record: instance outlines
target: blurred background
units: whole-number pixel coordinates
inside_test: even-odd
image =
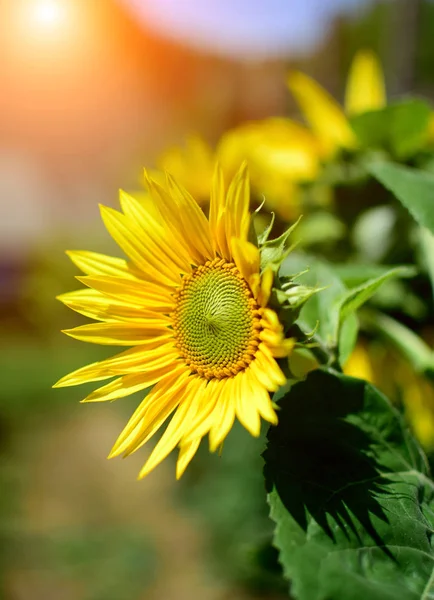
[[[51,385],[68,371],[111,354],[98,347],[87,346],[61,335],[60,330],[84,321],[55,300],[56,295],[74,289],[75,270],[63,252],[66,248],[116,252],[99,219],[98,202],[116,206],[118,189],[140,189],[143,166],[154,166],[162,152],[197,132],[213,145],[225,130],[252,119],[292,114],[296,109],[284,84],[287,68],[296,67],[314,77],[341,101],[346,74],[354,53],[362,47],[374,50],[384,65],[389,98],[409,92],[434,97],[434,3],[430,0],[103,0],[0,0],[0,311],[0,358],[2,377],[0,396],[0,598],[7,600],[92,600],[187,599],[213,600],[285,597],[285,588],[270,541],[271,533],[261,473],[262,438],[257,441],[235,428],[221,457],[200,453],[181,483],[175,483],[173,462],[167,461],[140,484],[135,479],[147,450],[124,461],[105,458],[137,401],[136,396],[108,405],[79,405],[83,389],[51,390]]]

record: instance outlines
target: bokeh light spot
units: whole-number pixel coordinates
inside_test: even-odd
[[[65,19],[65,10],[61,3],[54,0],[41,0],[36,2],[33,8],[32,15],[34,23],[42,27],[49,28],[55,28],[62,24]]]

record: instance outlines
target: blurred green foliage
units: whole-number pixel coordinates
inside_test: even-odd
[[[261,455],[264,445],[264,435],[257,439],[251,437],[238,423],[232,429],[219,456],[210,454],[204,442],[201,446],[197,455],[182,479],[176,491],[176,496],[179,501],[199,516],[200,521],[210,534],[210,544],[208,554],[215,574],[220,578],[246,588],[256,594],[265,594],[283,592],[286,586],[282,577],[276,549],[271,546],[273,527],[268,515],[268,509],[262,472],[263,462]]]

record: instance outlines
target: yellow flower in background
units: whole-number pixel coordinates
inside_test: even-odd
[[[421,377],[418,377],[413,374],[403,389],[403,400],[408,418],[417,437],[426,450],[434,451],[434,391],[432,383],[425,380]]]
[[[195,135],[187,138],[184,146],[177,146],[170,148],[161,154],[157,162],[157,166],[158,170],[151,171],[152,177],[164,187],[166,183],[165,171],[169,173],[182,185],[187,188],[199,204],[205,203],[209,198],[212,178],[216,163],[216,157],[214,152],[210,145],[200,136]]]
[[[322,145],[326,156],[333,154],[337,149],[342,148],[350,149],[355,147],[357,142],[354,134],[343,111],[335,100],[318,84],[304,73],[294,72],[288,76],[288,86],[295,97],[306,120]]]
[[[377,58],[372,52],[364,50],[357,53],[354,58],[351,66],[347,81],[345,95],[345,111],[347,115],[355,115],[374,110],[383,108],[386,104],[386,94],[383,71]]]
[[[122,213],[106,207],[101,208],[103,220],[109,232],[127,256],[127,260],[86,252],[69,252],[71,259],[87,276],[77,278],[88,288],[59,296],[61,301],[74,310],[100,322],[65,331],[70,337],[93,343],[132,347],[112,358],[83,367],[61,379],[55,386],[69,386],[112,379],[109,383],[91,393],[83,402],[96,402],[114,400],[153,386],[133,415],[113,447],[110,456],[129,455],[145,444],[172,415],[170,422],[139,475],[143,477],[162,461],[177,445],[180,449],[177,465],[177,478],[181,476],[197,449],[202,438],[209,433],[210,451],[220,448],[236,417],[252,435],[259,436],[261,417],[272,424],[278,421],[269,395],[286,381],[275,359],[289,354],[294,344],[293,340],[284,339],[282,327],[275,312],[267,307],[273,279],[271,269],[260,273],[260,256],[258,248],[247,240],[250,225],[249,202],[249,180],[245,166],[236,175],[226,191],[221,170],[216,168],[211,191],[209,219],[190,194],[169,176],[166,189],[148,178],[150,202],[143,204],[121,191],[120,199]]]
[[[432,384],[421,376],[417,374],[405,360],[392,354],[383,347],[377,348],[377,353],[362,343],[358,343],[344,367],[345,374],[366,380],[374,384],[388,396],[394,400],[402,403],[408,420],[416,436],[427,451],[434,451],[434,388]]]
[[[159,157],[158,166],[160,170],[152,172],[153,178],[165,187],[165,170],[191,192],[200,204],[204,204],[209,198],[214,167],[218,161],[227,179],[233,177],[240,163],[246,160],[250,172],[252,191],[260,201],[265,198],[267,208],[276,211],[281,218],[288,221],[300,216],[300,202],[299,183],[314,180],[319,171],[320,147],[317,140],[309,130],[299,124],[284,118],[271,118],[260,121],[243,124],[226,132],[221,138],[215,151],[199,136],[189,138],[184,147],[172,148]]]
[[[289,119],[281,118],[271,118],[260,121],[247,123],[231,130],[222,136],[217,149],[218,158],[226,172],[233,172],[235,165],[244,160],[248,162],[253,188],[259,197],[264,197],[268,208],[275,211],[283,220],[291,220],[300,215],[299,183],[314,180],[318,174],[320,167],[319,157],[320,147],[316,139],[308,129]]]
[[[152,177],[165,188],[166,182],[164,171],[169,173],[181,184],[188,189],[201,205],[208,201],[215,164],[219,162],[227,179],[232,177],[241,161],[246,161],[250,170],[252,190],[259,200],[265,199],[267,209],[275,211],[283,220],[291,221],[302,213],[300,184],[315,181],[321,169],[321,162],[343,148],[352,149],[357,148],[357,140],[348,120],[348,116],[383,107],[386,101],[383,75],[377,59],[371,52],[361,51],[354,58],[347,82],[345,102],[345,112],[339,105],[319,84],[303,73],[295,72],[289,75],[288,84],[310,126],[310,130],[296,122],[285,118],[271,118],[243,124],[230,130],[223,134],[215,150],[200,136],[189,136],[184,146],[172,147],[162,154],[157,161],[158,170],[152,171]],[[328,188],[318,189],[316,196],[321,204],[328,203],[330,194]]]
[[[432,112],[429,120],[427,132],[427,143],[432,147],[434,144],[434,112]]]
[[[298,72],[293,72],[289,74],[287,82],[290,90],[294,96],[306,120],[322,145],[325,157],[329,157],[341,149],[353,149],[357,147],[357,139],[350,125],[347,117],[383,107],[386,103],[386,99],[383,73],[376,57],[371,51],[359,51],[353,60],[347,82],[345,98],[345,110],[317,83],[305,74]]]
[[[370,356],[365,346],[360,343],[358,343],[347,361],[344,368],[344,373],[350,376],[360,378],[373,383],[375,379],[373,369],[371,362]]]

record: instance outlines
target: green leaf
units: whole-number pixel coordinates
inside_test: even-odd
[[[301,284],[321,288],[325,288],[310,298],[303,307],[300,314],[300,321],[306,331],[312,331],[316,328],[316,332],[327,345],[331,347],[336,343],[336,335],[339,315],[337,309],[338,301],[347,290],[343,283],[335,273],[331,266],[312,257],[305,257],[298,255],[291,255],[285,262],[281,270],[282,274],[301,271],[308,267],[308,271],[297,279]]]
[[[280,400],[279,425],[269,429],[264,469],[272,518],[276,522],[275,542],[285,574],[291,583],[291,595],[300,600],[413,600],[434,598],[434,553],[432,545],[434,529],[434,485],[429,476],[424,454],[408,430],[399,414],[379,391],[366,382],[330,371],[319,370],[309,374],[306,380],[295,385]]]
[[[308,300],[301,310],[298,323],[305,333],[315,331],[315,338],[319,338],[328,351],[335,352],[339,345],[339,359],[343,364],[353,350],[357,338],[358,328],[358,322],[355,315],[351,315],[348,319],[343,330],[339,333],[339,309],[341,298],[347,294],[348,290],[337,275],[332,266],[311,256],[293,253],[289,256],[282,265],[281,272],[283,274],[302,271],[306,269],[309,270],[297,279],[301,284],[317,287],[322,289]]]
[[[391,104],[382,109],[367,112],[356,116],[351,119],[351,124],[362,146],[366,148],[384,148],[401,159],[409,157],[422,147],[425,141],[427,129],[431,112],[430,106],[421,99],[411,99]]]
[[[339,302],[338,342],[339,352],[339,361],[341,365],[345,364],[356,344],[358,330],[354,328],[353,321],[355,312],[378,291],[381,286],[390,279],[397,277],[409,277],[415,275],[415,269],[412,267],[403,266],[391,269],[383,274],[368,280],[362,284],[348,291],[340,297]]]
[[[370,279],[357,287],[353,288],[342,297],[340,303],[340,314],[339,318],[341,323],[353,312],[357,310],[368,300],[369,300],[382,284],[388,280],[395,277],[413,277],[416,273],[415,269],[411,267],[401,266],[392,269],[380,276]]]
[[[423,227],[418,230],[418,239],[422,262],[429,276],[434,297],[434,235],[427,229]]]
[[[390,140],[392,149],[398,157],[405,158],[410,156],[420,149],[425,142],[427,130],[431,113],[431,108],[425,101],[418,99],[413,99],[387,106],[389,114]]]
[[[434,233],[434,175],[422,171],[385,162],[383,163],[371,163],[368,167],[371,174],[390,191],[405,206],[416,221],[420,225],[425,227]]]
[[[395,277],[409,277],[415,274],[415,268],[405,266],[393,268],[348,290],[339,277],[333,266],[306,255],[293,254],[285,260],[281,270],[281,274],[300,271],[308,267],[308,272],[299,277],[300,283],[323,288],[308,300],[301,310],[298,323],[304,332],[314,331],[329,351],[337,353],[340,364],[344,364],[349,357],[356,343],[358,331],[358,322],[354,313],[374,294],[383,283]]]
[[[339,263],[333,265],[333,269],[347,287],[350,288],[360,285],[366,282],[367,280],[379,277],[391,270],[392,266],[374,264],[350,263]]]
[[[340,366],[345,364],[356,346],[359,328],[359,321],[355,314],[353,313],[343,322],[339,330],[338,337],[338,358]]]

